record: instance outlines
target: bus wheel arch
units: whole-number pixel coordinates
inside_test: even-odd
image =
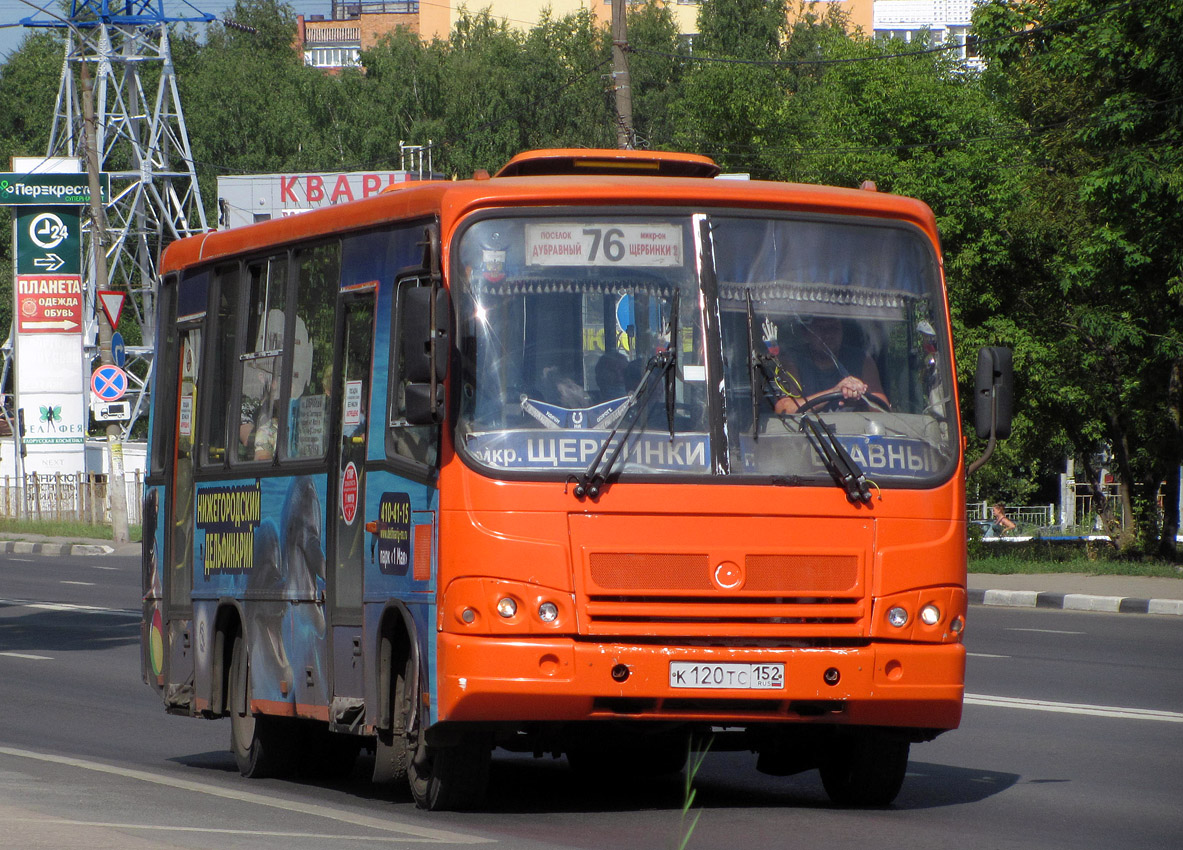
[[[212,649],[210,660],[210,688],[208,716],[215,718],[229,716],[231,712],[230,693],[230,679],[235,636],[243,634],[243,618],[237,604],[232,601],[223,601],[219,606],[215,615]]]

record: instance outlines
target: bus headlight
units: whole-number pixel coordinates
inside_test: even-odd
[[[923,607],[920,613],[920,619],[925,625],[932,626],[937,624],[940,620],[941,615],[939,610],[936,605],[928,604]]]
[[[498,602],[496,608],[498,613],[504,618],[509,619],[516,615],[517,611],[517,604],[511,597],[503,597]]]
[[[890,609],[887,614],[887,619],[890,624],[897,628],[901,628],[908,622],[909,616],[907,610],[899,606],[895,606]]]
[[[449,612],[448,617],[440,616],[440,625],[446,630],[471,635],[545,634],[550,635],[573,634],[576,628],[574,594],[569,591],[521,582],[483,577],[462,577],[449,583],[439,610]]]

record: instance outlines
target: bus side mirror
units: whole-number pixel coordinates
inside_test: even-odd
[[[441,413],[445,407],[444,388],[442,383],[435,384],[435,393],[432,395],[432,383],[409,383],[404,386],[404,414],[407,423],[411,425],[422,425],[438,423],[442,419]]]
[[[446,374],[450,341],[450,307],[446,289],[424,286],[405,289],[402,316],[402,347],[404,379],[412,383],[442,382]]]
[[[1010,435],[1012,415],[1013,381],[1013,358],[1011,349],[1002,347],[984,347],[979,351],[976,375],[975,407],[976,431],[980,439],[1005,439]]]
[[[998,440],[1008,437],[1011,431],[1013,388],[1013,354],[1008,347],[983,347],[979,352],[975,384],[975,426],[979,438],[989,440],[985,452],[967,468],[967,475],[972,474],[986,462],[992,454]]]
[[[402,344],[405,418],[410,425],[431,424],[441,421],[444,407],[444,386],[450,349],[450,304],[447,291],[439,287],[418,286],[406,289],[404,293],[401,334]]]

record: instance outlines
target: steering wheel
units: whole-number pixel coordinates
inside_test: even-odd
[[[841,408],[846,409],[872,410],[885,412],[889,409],[879,402],[868,393],[856,398],[848,398],[840,391],[831,391],[813,397],[802,402],[794,413],[799,414],[806,413],[816,408],[834,410]]]

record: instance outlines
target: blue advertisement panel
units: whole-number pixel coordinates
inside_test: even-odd
[[[251,665],[253,696],[257,699],[319,705],[328,704],[326,623],[324,607],[325,579],[324,506],[326,502],[326,476],[300,476],[288,478],[243,479],[198,485],[195,507],[196,518],[194,598],[234,597],[242,600]]]

